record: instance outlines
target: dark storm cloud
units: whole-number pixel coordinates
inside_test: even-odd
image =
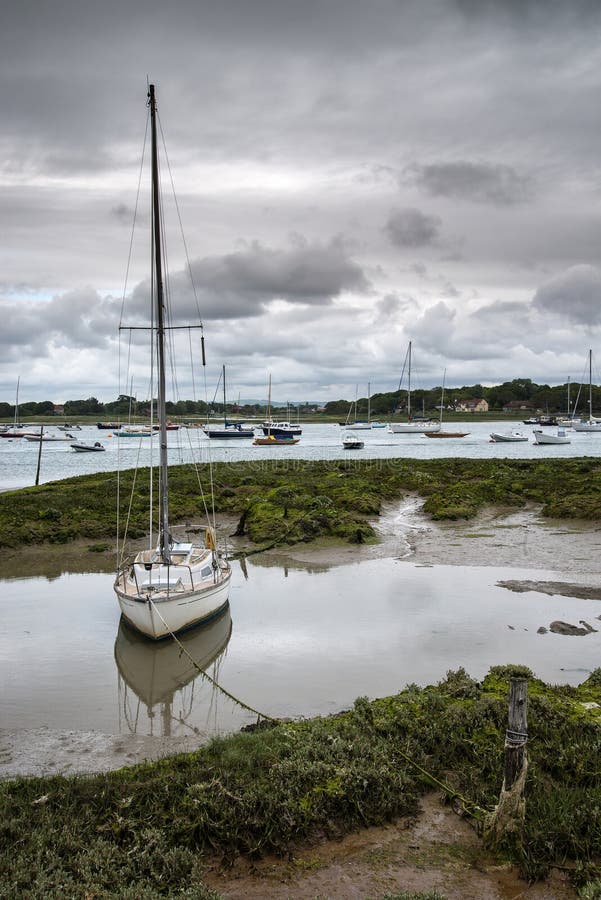
[[[511,323],[512,336],[516,327],[521,328],[530,324],[528,306],[521,302],[503,301],[496,301],[485,305],[473,312],[471,318],[478,326],[496,334],[499,328],[503,328],[505,331],[509,330],[509,323]]]
[[[434,245],[438,240],[441,222],[439,217],[426,214],[415,208],[394,209],[390,214],[386,223],[384,229],[391,243],[395,246],[401,248],[417,248]]]
[[[509,205],[526,202],[533,195],[533,181],[529,176],[517,174],[509,165],[480,162],[459,161],[409,167],[404,174],[405,180],[413,181],[429,195],[450,198],[455,198],[474,202]]]
[[[556,314],[581,325],[597,325],[601,323],[601,271],[592,265],[578,265],[570,268],[539,287],[533,298],[533,307],[541,312]]]
[[[0,312],[3,322],[3,343],[10,347],[22,358],[27,349],[38,358],[48,355],[49,344],[70,349],[107,348],[110,338],[116,338],[120,302],[101,297],[92,288],[60,294],[48,302],[25,302],[0,304]]]
[[[599,1],[561,0],[375,0],[308,0],[303,5],[275,0],[192,0],[83,3],[79,0],[23,0],[4,9],[0,37],[0,231],[0,269],[7,294],[0,337],[7,384],[15,380],[9,358],[48,359],[43,371],[74,388],[74,374],[61,365],[66,347],[95,360],[95,372],[107,373],[114,359],[104,349],[117,333],[119,301],[128,248],[126,228],[134,205],[146,119],[146,74],[156,83],[160,114],[190,248],[203,248],[193,264],[200,311],[220,352],[242,356],[241,347],[263,346],[263,334],[286,330],[285,365],[300,386],[308,368],[333,381],[332,362],[349,370],[368,361],[372,372],[389,370],[399,338],[415,322],[440,371],[447,354],[475,374],[496,353],[524,376],[540,346],[561,348],[598,322],[595,280],[572,267],[597,261],[595,198],[598,194]],[[187,321],[195,300],[179,274],[172,279],[174,305]],[[354,355],[360,324],[374,356]],[[145,255],[127,276],[134,285],[147,273]],[[141,282],[133,294],[141,309],[148,288]],[[288,245],[282,238],[293,230],[306,236]],[[264,360],[249,353],[249,365],[264,367]],[[541,282],[564,268],[563,278]]]
[[[196,273],[207,291],[228,292],[241,295],[246,294],[266,300],[277,299],[320,305],[327,303],[346,290],[367,291],[369,284],[360,266],[349,258],[343,241],[335,239],[326,244],[311,242],[297,236],[290,248],[278,249],[267,247],[256,241],[243,251],[229,254],[219,259],[206,260],[197,265]]]
[[[270,248],[255,240],[242,250],[221,256],[192,261],[191,268],[201,315],[206,319],[221,319],[255,317],[264,313],[266,304],[275,300],[319,306],[325,306],[345,291],[367,292],[370,286],[360,266],[350,258],[343,241],[336,238],[327,243],[306,240],[296,234],[287,248]],[[186,315],[193,311],[194,299],[187,275],[181,273],[171,277],[171,293],[178,296],[178,314]],[[146,308],[148,291],[147,284],[136,287],[135,297],[139,311]]]

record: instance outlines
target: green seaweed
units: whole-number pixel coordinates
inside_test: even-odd
[[[524,831],[511,856],[529,879],[541,878],[557,863],[572,870],[576,884],[592,883],[600,877],[601,839],[601,722],[578,711],[584,701],[601,703],[599,669],[579,687],[550,686],[532,676],[523,666],[494,667],[480,684],[462,669],[449,673],[438,685],[421,688],[411,685],[396,695],[372,701],[359,697],[352,709],[331,717],[282,723],[214,740],[195,752],[96,776],[23,778],[0,784],[0,897],[103,897],[214,896],[202,886],[203,871],[216,855],[230,861],[237,855],[285,854],[300,841],[337,836],[354,829],[416,814],[419,795],[430,789],[434,779],[445,786],[447,797],[462,797],[471,813],[494,808],[501,788],[509,679],[517,675],[527,677],[533,689],[529,694],[529,763]],[[127,894],[131,883],[137,892]]]
[[[205,504],[219,513],[238,515],[242,530],[256,545],[292,544],[329,536],[352,542],[374,541],[376,536],[370,521],[376,518],[384,501],[400,500],[408,491],[424,498],[424,512],[436,520],[472,519],[486,506],[520,508],[533,503],[540,504],[543,516],[601,521],[601,462],[595,459],[539,460],[480,460],[460,459],[426,460],[390,459],[384,460],[314,462],[302,460],[224,463],[213,465],[214,493],[210,500],[205,486],[209,481],[208,466],[185,465],[170,467],[171,507],[181,522],[203,519]],[[119,532],[134,540],[147,534],[148,526],[149,469],[138,472],[99,473],[0,494],[0,548],[42,543],[66,543],[79,538],[93,540],[116,539],[117,487],[119,481]],[[135,478],[135,490],[130,504],[130,492]]]

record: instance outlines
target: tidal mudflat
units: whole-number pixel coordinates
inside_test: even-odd
[[[482,678],[492,664],[519,663],[527,665],[541,678],[556,683],[578,684],[601,659],[601,601],[598,594],[601,533],[595,524],[541,521],[535,508],[507,514],[493,510],[466,524],[432,524],[422,514],[417,499],[386,507],[377,524],[380,543],[360,546],[325,542],[270,551],[236,563],[230,617],[207,636],[191,635],[194,657],[210,661],[209,671],[224,688],[256,709],[276,717],[325,715],[350,706],[357,696],[386,696],[411,683],[434,683],[461,665],[475,678]],[[0,775],[93,771],[121,766],[198,746],[212,734],[233,731],[257,718],[217,691],[174,653],[124,637],[108,572],[75,573],[63,558],[48,577],[4,579],[5,630],[1,643],[0,665],[6,687],[0,743]],[[580,636],[553,633],[548,627],[556,620],[577,626],[584,620],[591,630]],[[36,550],[39,566],[49,567],[52,550],[42,559]],[[95,568],[107,568],[104,557]]]

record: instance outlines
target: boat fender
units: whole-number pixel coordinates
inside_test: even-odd
[[[216,537],[214,528],[208,526],[205,533],[205,548],[212,550],[216,550]]]

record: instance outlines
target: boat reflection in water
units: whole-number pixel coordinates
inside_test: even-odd
[[[232,622],[229,606],[222,614],[204,627],[193,629],[178,636],[189,657],[173,639],[167,639],[151,643],[121,619],[115,643],[114,654],[119,676],[119,712],[121,731],[158,736],[182,736],[202,733],[202,724],[208,727],[208,719],[217,715],[214,685],[204,678],[190,658],[216,682],[232,630]]]

